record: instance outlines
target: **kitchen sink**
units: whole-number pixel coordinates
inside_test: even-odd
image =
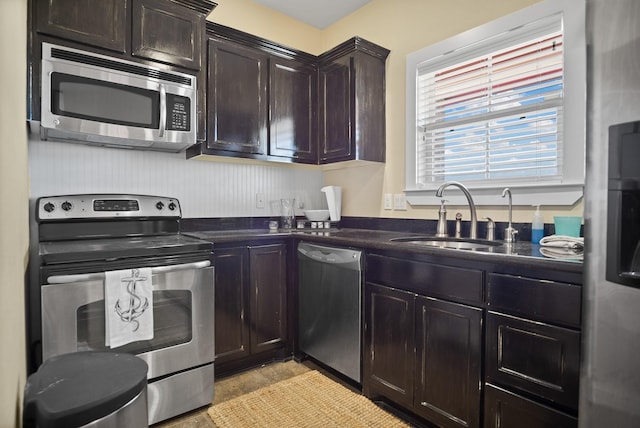
[[[503,242],[478,239],[443,237],[425,236],[414,236],[412,237],[393,238],[389,240],[392,242],[400,242],[413,245],[429,246],[433,247],[457,249],[475,250],[478,249],[488,249],[502,245]]]

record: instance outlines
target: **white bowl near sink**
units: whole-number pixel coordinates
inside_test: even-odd
[[[325,221],[329,219],[329,210],[304,210],[304,213],[306,217],[309,221]]]

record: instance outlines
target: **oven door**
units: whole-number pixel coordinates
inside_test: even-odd
[[[214,282],[213,267],[207,261],[180,265],[157,267],[152,268],[154,331],[154,339],[134,342],[117,348],[107,348],[105,342],[104,274],[72,275],[49,278],[49,282],[59,282],[41,286],[42,308],[42,326],[43,360],[53,356],[65,353],[90,350],[125,352],[135,354],[147,362],[149,367],[148,378],[152,379],[212,362],[214,354]]]

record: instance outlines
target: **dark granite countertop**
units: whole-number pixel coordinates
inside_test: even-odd
[[[300,229],[271,231],[267,229],[220,230],[210,231],[190,231],[185,234],[198,238],[208,240],[216,244],[247,240],[256,241],[291,237],[319,244],[343,246],[363,249],[404,252],[487,262],[491,263],[526,264],[530,266],[578,273],[582,272],[582,260],[577,256],[573,258],[553,258],[547,257],[540,252],[541,246],[525,241],[476,249],[459,249],[445,248],[395,241],[394,239],[430,236],[423,234],[380,230],[343,228],[339,229]]]

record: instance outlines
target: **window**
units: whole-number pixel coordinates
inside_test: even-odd
[[[502,188],[508,186],[514,190],[514,202],[521,204],[572,204],[581,197],[584,180],[586,89],[584,27],[584,11],[576,10],[576,1],[568,11],[562,6],[568,2],[555,0],[541,3],[407,56],[407,198],[413,204],[436,204],[433,190],[445,181],[458,180],[473,189],[479,204],[499,203]]]

